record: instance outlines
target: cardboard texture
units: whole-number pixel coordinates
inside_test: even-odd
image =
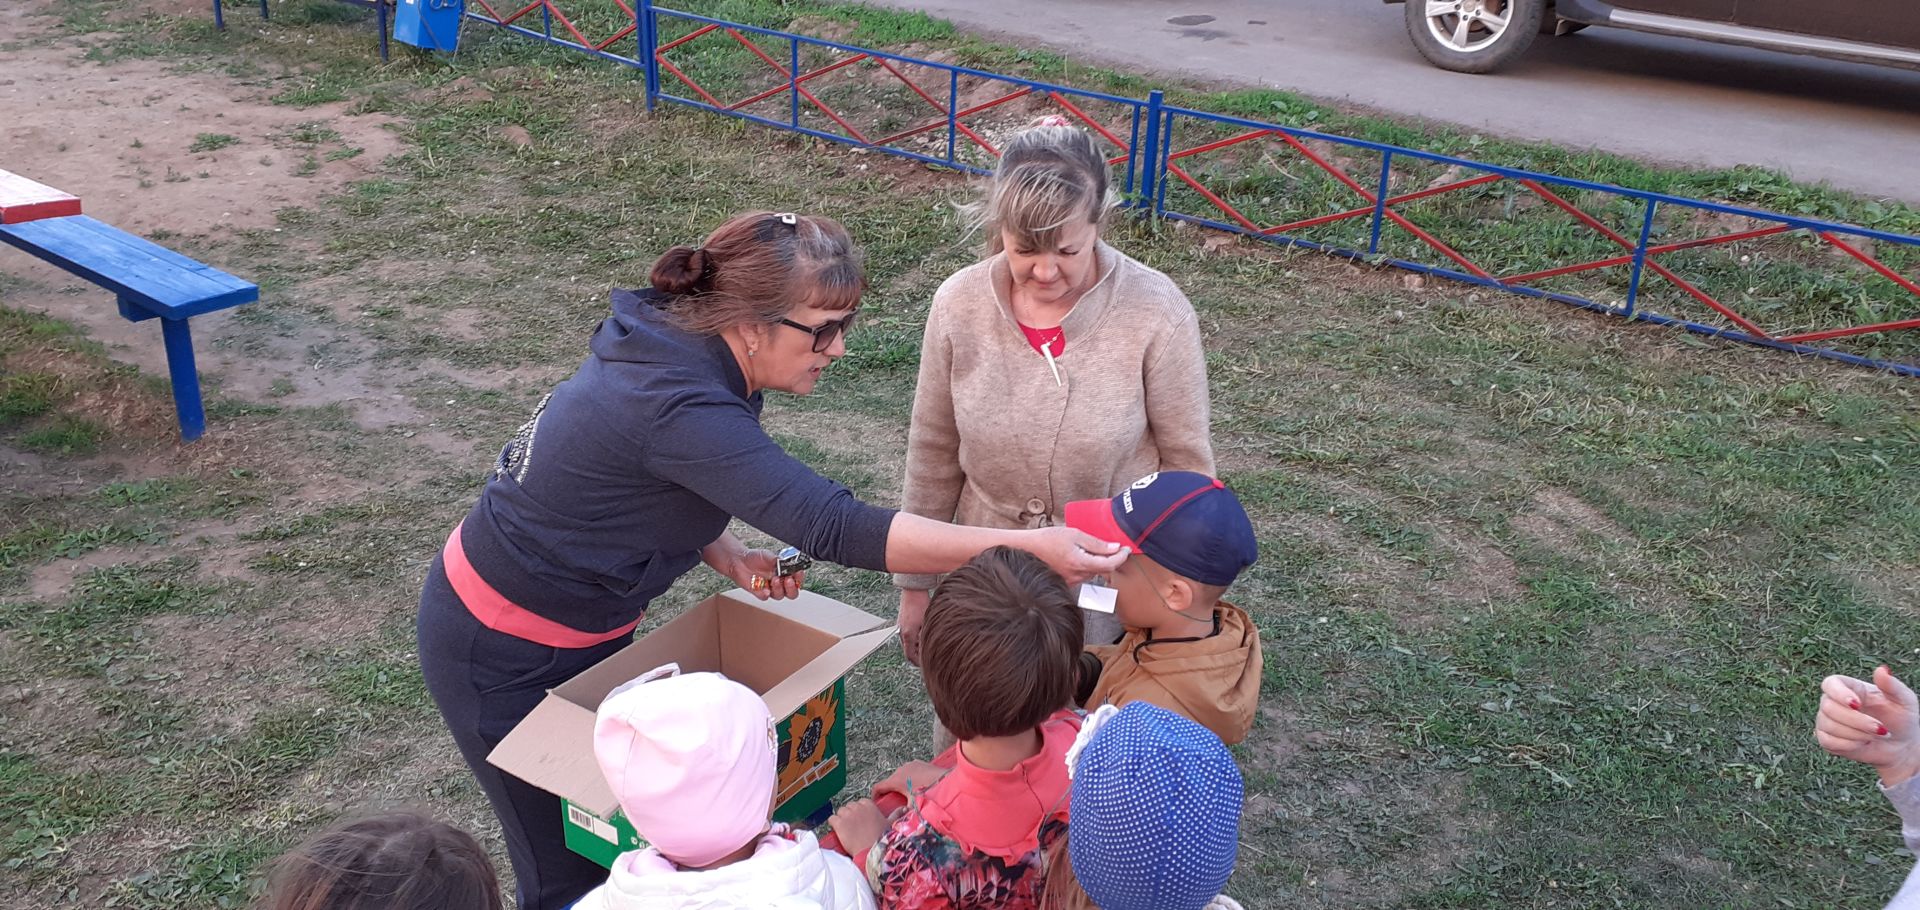
[[[597,707],[612,689],[663,664],[676,661],[684,672],[718,671],[761,694],[775,722],[779,750],[774,816],[781,821],[800,821],[828,803],[846,785],[844,676],[860,661],[891,639],[897,630],[882,619],[835,600],[809,592],[789,601],[759,601],[746,591],[734,590],[704,600],[600,663],[555,688],[489,755],[489,763],[562,798],[568,847],[606,866],[620,853],[644,846],[623,815],[592,754],[592,735]]]

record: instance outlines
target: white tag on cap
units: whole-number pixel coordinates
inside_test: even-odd
[[[1090,584],[1083,584],[1080,589],[1079,606],[1084,609],[1109,614],[1116,613],[1117,589]]]

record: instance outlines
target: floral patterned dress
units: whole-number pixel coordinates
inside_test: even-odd
[[[1045,888],[1048,848],[1066,833],[1070,784],[1063,759],[1079,728],[1081,718],[1074,712],[1062,711],[1042,725],[1042,747],[1038,754],[1007,771],[989,771],[969,763],[955,746],[933,762],[954,771],[910,801],[867,855],[866,872],[881,910],[1036,910]]]

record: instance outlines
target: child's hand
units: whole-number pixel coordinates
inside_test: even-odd
[[[1832,754],[1872,765],[1880,771],[1883,785],[1896,786],[1920,772],[1920,698],[1883,665],[1875,671],[1874,684],[1838,674],[1824,678],[1815,734],[1820,745]]]
[[[874,786],[873,791],[876,797],[886,793],[895,793],[905,797],[923,793],[946,775],[951,769],[940,767],[926,761],[913,761],[902,766],[886,779]]]
[[[870,849],[885,831],[888,823],[887,819],[872,799],[862,799],[843,806],[830,817],[829,825],[846,853],[856,856]]]

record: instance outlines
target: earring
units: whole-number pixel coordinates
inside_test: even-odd
[[[750,358],[755,357],[757,353],[757,349],[750,348],[748,354]]]

